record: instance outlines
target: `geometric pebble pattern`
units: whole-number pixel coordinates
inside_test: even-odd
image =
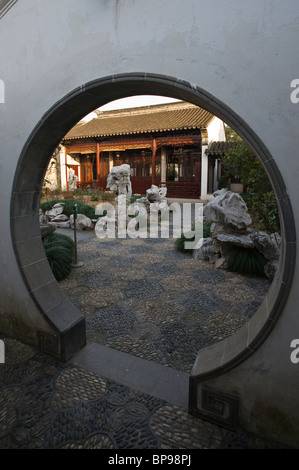
[[[87,340],[98,342],[130,354],[187,372],[191,370],[199,349],[231,335],[253,316],[263,299],[270,285],[270,281],[242,276],[215,269],[208,262],[195,260],[191,256],[177,251],[172,238],[164,239],[125,239],[105,240],[87,239],[85,243],[78,246],[78,260],[82,254],[84,265],[78,270],[72,271],[71,275],[61,283],[61,287],[86,317]]]
[[[98,375],[73,366],[62,365],[53,358],[36,352],[26,362],[19,364],[0,365],[0,449],[125,449],[194,449],[209,448],[213,449],[233,447],[252,448],[252,437],[246,433],[228,432],[216,426],[189,415],[186,410],[146,394],[108,380]],[[269,443],[260,441],[258,448],[269,447]]]
[[[61,287],[86,316],[87,336],[111,347],[186,372],[190,371],[199,349],[232,334],[253,316],[271,285],[268,280],[240,276],[211,268],[207,263],[175,251],[173,239],[127,239],[110,241],[89,239],[78,242],[78,260],[82,254],[83,267],[72,271],[69,277],[61,282]],[[277,448],[273,443],[253,440],[248,433],[228,431],[189,415],[185,410],[149,395],[110,381],[98,375],[73,366],[64,365],[19,342],[0,335],[6,342],[6,365],[0,365],[0,449],[182,449],[255,448]]]

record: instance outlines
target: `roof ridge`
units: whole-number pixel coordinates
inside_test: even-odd
[[[164,111],[167,109],[171,111],[176,109],[187,108],[185,109],[197,107],[196,105],[182,101],[172,103],[163,103],[159,104],[142,106],[130,108],[125,108],[113,110],[101,111],[99,109],[94,112],[100,117],[107,117],[108,115],[113,116],[131,114],[129,115],[140,114],[147,110],[148,114],[157,112],[160,109]]]

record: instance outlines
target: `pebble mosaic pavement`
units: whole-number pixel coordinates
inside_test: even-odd
[[[60,283],[61,287],[71,300],[86,317],[87,331],[87,339],[151,361],[185,372],[190,373],[199,349],[229,336],[243,325],[256,312],[271,284],[267,279],[245,277],[213,268],[209,263],[193,259],[190,255],[182,254],[175,249],[173,238],[165,239],[103,239],[94,238],[78,241],[78,258],[85,265],[77,270],[73,270],[68,278]]]
[[[87,339],[186,372],[190,371],[198,349],[228,336],[238,329],[253,315],[269,287],[267,280],[242,277],[213,269],[206,263],[196,261],[174,250],[173,240],[102,240],[89,238],[78,243],[78,258],[85,266],[73,270],[68,278],[61,283],[61,287],[87,318]],[[230,449],[275,448],[279,447],[240,430],[233,432],[191,416],[184,409],[114,382],[70,364],[64,364],[14,339],[0,336],[5,341],[6,363],[0,366],[0,449]]]

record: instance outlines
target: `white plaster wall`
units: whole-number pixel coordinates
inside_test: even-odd
[[[116,73],[145,72],[163,74],[185,80],[204,89],[222,101],[243,118],[262,140],[275,159],[286,183],[295,214],[297,230],[299,222],[298,199],[299,162],[298,155],[299,104],[292,103],[290,83],[299,75],[299,57],[296,50],[299,28],[299,5],[297,0],[254,0],[250,2],[241,0],[211,0],[170,0],[92,0],[85,2],[78,0],[20,0],[0,21],[0,78],[5,82],[5,103],[0,105],[0,209],[2,225],[0,244],[0,294],[1,300],[0,315],[6,315],[13,311],[27,321],[36,321],[46,328],[27,292],[17,266],[12,248],[10,230],[10,197],[17,161],[25,142],[34,127],[49,108],[73,89],[91,80]],[[261,349],[241,369],[245,374],[254,371],[254,379],[245,387],[241,376],[227,385],[243,395],[247,407],[246,391],[250,391],[252,402],[257,396],[262,400],[277,404],[276,396],[286,414],[299,424],[299,405],[296,392],[299,388],[299,365],[290,363],[290,342],[295,337],[299,337],[298,311],[299,295],[299,266],[297,262],[294,283],[283,314],[273,333]],[[246,417],[250,426],[250,405]],[[226,386],[219,378],[219,387]]]
[[[208,136],[208,142],[210,143],[213,141],[225,141],[226,139],[223,121],[216,117],[215,117],[207,128]]]
[[[202,145],[202,150],[201,148],[202,153],[201,166],[201,199],[205,200],[207,197],[208,183],[207,179],[208,171],[208,157],[205,153],[208,147],[207,143],[206,145]]]
[[[67,189],[66,172],[65,153],[65,148],[63,146],[61,150],[60,149],[61,163],[60,167],[61,169],[61,187],[64,191],[65,190]],[[67,165],[78,165],[79,167],[79,181],[81,177],[81,173],[80,162],[75,159],[71,155],[67,154],[66,156],[67,160]]]

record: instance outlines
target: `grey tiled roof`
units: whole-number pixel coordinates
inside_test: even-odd
[[[103,137],[138,134],[167,131],[198,129],[205,129],[210,124],[214,117],[210,112],[191,104],[182,102],[175,103],[113,111],[97,112],[98,117],[86,123],[79,123],[71,129],[65,137],[65,140],[69,140],[81,138]]]
[[[239,142],[233,142],[213,141],[206,150],[205,152],[207,156],[221,157],[225,155],[227,151],[237,146]]]

